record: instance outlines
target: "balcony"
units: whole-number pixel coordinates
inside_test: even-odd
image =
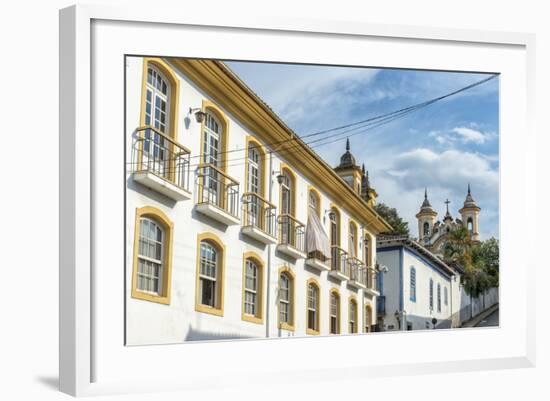
[[[196,186],[197,198],[196,211],[201,213],[225,225],[236,225],[240,223],[238,212],[239,196],[239,183],[234,179],[227,175],[212,164],[203,164],[198,167]]]
[[[366,289],[367,285],[367,270],[365,264],[359,259],[354,257],[350,257],[347,261],[349,266],[350,276],[350,280],[348,281],[348,285],[357,289]]]
[[[341,281],[345,281],[350,279],[350,266],[348,263],[348,254],[343,249],[336,245],[331,245],[331,263],[329,275]]]
[[[275,244],[277,241],[275,235],[275,206],[264,199],[256,193],[244,193],[242,199],[243,207],[243,222],[242,233],[265,244]]]
[[[279,242],[276,250],[295,259],[304,258],[306,257],[305,248],[305,226],[289,214],[284,214],[279,216],[277,220],[279,236]]]
[[[305,264],[310,267],[315,269],[321,272],[324,271],[330,271],[330,265],[328,264],[328,260],[321,252],[315,251],[316,252],[311,252],[307,255],[307,259],[305,260]]]
[[[191,194],[189,190],[190,154],[189,150],[153,127],[147,126],[136,129],[133,138],[131,161],[132,176],[135,181],[176,201],[191,199]]]
[[[380,294],[377,287],[377,276],[378,272],[373,268],[368,267],[370,268],[366,268],[366,287],[363,292],[369,295],[378,297]]]

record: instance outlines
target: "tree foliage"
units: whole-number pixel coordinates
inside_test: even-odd
[[[493,238],[483,242],[473,242],[466,227],[461,226],[452,230],[449,234],[444,247],[444,258],[447,263],[454,263],[460,265],[464,270],[462,277],[462,282],[467,293],[473,297],[477,297],[489,288],[498,286],[499,280],[499,243],[497,239]]]
[[[399,215],[396,209],[390,207],[383,203],[379,203],[374,206],[377,213],[382,217],[392,226],[393,230],[390,234],[401,235],[409,235],[409,231],[408,222],[403,221],[403,220]]]

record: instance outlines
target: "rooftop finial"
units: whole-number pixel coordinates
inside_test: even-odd
[[[350,147],[349,136],[346,141],[346,151],[349,151],[350,149]]]
[[[365,174],[365,165],[363,162],[362,167],[362,172],[364,176]]]
[[[468,195],[471,195],[470,183],[468,183]]]
[[[449,204],[451,203],[448,199],[448,197],[444,203],[446,204],[446,213],[449,214]]]
[[[428,199],[427,194],[427,187],[425,187],[425,200],[427,200]]]

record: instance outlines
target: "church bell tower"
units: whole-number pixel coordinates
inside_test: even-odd
[[[427,192],[427,187],[425,190],[425,196],[419,212],[415,215],[418,221],[418,234],[419,242],[423,244],[429,244],[431,235],[433,234],[433,228],[436,221],[437,213],[432,207],[428,199]]]
[[[463,225],[467,228],[473,241],[479,241],[479,213],[481,209],[477,206],[471,194],[470,184],[468,184],[468,190],[466,198],[463,207],[458,211],[461,215]]]

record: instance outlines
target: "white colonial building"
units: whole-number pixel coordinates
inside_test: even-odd
[[[367,175],[357,167],[348,147],[336,172],[324,162],[284,124],[282,120],[221,62],[204,60],[128,57],[126,61],[126,149],[127,153],[126,210],[127,344],[177,343],[189,340],[315,335],[367,332],[376,322],[376,236],[392,228],[373,210],[376,194],[369,185]]]
[[[417,242],[405,236],[380,236],[377,242],[377,259],[384,273],[380,274],[378,286],[380,294],[377,301],[378,322],[381,331],[402,330],[413,330],[458,327],[460,323],[459,314],[461,307],[461,289],[459,272],[446,264],[438,257]]]

